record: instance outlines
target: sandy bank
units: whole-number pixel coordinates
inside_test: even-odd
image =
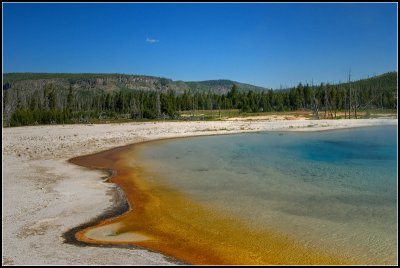
[[[106,175],[100,172],[87,170],[68,163],[68,159],[75,156],[97,152],[114,147],[147,140],[174,137],[274,130],[307,131],[376,125],[397,124],[397,119],[374,119],[362,120],[295,120],[271,121],[263,120],[251,121],[245,120],[205,122],[170,122],[93,125],[40,126],[11,128],[3,129],[3,260],[3,264],[128,264],[174,264],[171,260],[165,258],[160,254],[141,249],[88,247],[80,247],[64,243],[63,233],[98,216],[100,212],[112,207],[112,199],[113,185],[104,183],[98,178]]]

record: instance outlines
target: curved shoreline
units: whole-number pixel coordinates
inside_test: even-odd
[[[98,235],[92,236],[90,239],[87,235],[87,233],[97,229],[105,227],[107,230],[107,225],[111,222],[118,222],[118,218],[120,218],[127,214],[134,212],[133,206],[136,204],[132,203],[129,207],[129,209],[118,215],[114,214],[116,217],[105,219],[107,220],[98,221],[96,225],[86,228],[88,225],[83,226],[76,235],[76,239],[79,241],[84,241],[91,244],[112,245],[118,245],[129,244],[135,247],[138,245],[135,243],[142,241],[141,238],[137,239],[133,237],[131,241],[111,240],[104,240],[104,235],[101,240]],[[84,166],[90,168],[96,168],[92,166],[85,163],[85,159],[89,159],[92,157],[101,156],[104,152],[108,157],[110,153],[113,155],[119,155],[124,153],[120,153],[126,150],[134,152],[135,148],[131,149],[134,145],[136,146],[151,142],[155,142],[164,141],[172,139],[178,139],[178,136],[173,138],[168,138],[156,140],[140,142],[116,148],[93,154],[77,157],[69,160],[70,162],[76,164]],[[350,263],[343,259],[342,262],[337,262],[338,263]],[[297,264],[309,264],[306,262],[301,262],[301,261]],[[199,263],[202,264],[216,264],[212,262],[211,263],[205,262],[207,263]],[[229,262],[227,263],[222,262],[221,264],[230,264]],[[87,160],[92,163],[93,163],[93,160]],[[188,136],[184,138],[194,137],[192,136]],[[282,132],[291,132],[289,131],[279,131]],[[110,229],[118,229],[117,227]],[[107,166],[108,169],[112,167]],[[161,251],[165,254],[167,252]],[[323,262],[322,262],[322,264],[328,264]],[[101,168],[105,168],[103,165]],[[140,204],[141,207],[144,204]],[[119,183],[115,182],[117,185]],[[146,239],[144,237],[144,242]],[[332,263],[337,263],[335,261]],[[130,203],[128,200],[128,204]]]
[[[128,144],[163,138],[238,133],[264,131],[311,131],[359,126],[397,125],[397,119],[353,119],[349,120],[300,120],[272,121],[264,120],[250,121],[168,122],[131,123],[107,125],[91,125],[41,126],[10,128],[3,129],[3,166],[5,166],[3,177],[3,264],[124,264],[128,263],[145,264],[170,264],[161,255],[141,250],[129,250],[119,246],[118,249],[95,247],[76,247],[64,242],[59,236],[68,230],[98,217],[99,211],[106,211],[113,207],[109,195],[110,187],[98,180],[101,175],[96,171],[85,170],[70,165],[67,160],[76,155],[85,155]],[[30,213],[19,214],[28,208]],[[84,193],[82,187],[86,189]]]
[[[102,222],[116,218],[122,215],[130,210],[129,205],[124,193],[117,184],[113,184],[116,186],[112,189],[109,189],[109,194],[112,198],[112,204],[109,208],[99,215],[89,221],[70,229],[62,234],[62,238],[64,239],[64,243],[70,244],[75,246],[84,247],[90,246],[93,247],[110,248],[139,249],[152,250],[139,246],[135,245],[119,244],[106,244],[88,243],[82,240],[77,239],[76,234],[88,228],[99,225]],[[169,256],[165,256],[166,259],[172,263],[179,265],[184,265],[189,264],[182,261]],[[101,178],[108,183],[113,183],[109,181],[115,174],[115,170],[106,170],[108,175]],[[67,160],[76,165],[80,165],[71,161],[77,157]]]
[[[99,215],[89,221],[68,230],[62,236],[65,240],[66,243],[73,244],[79,246],[86,246],[89,244],[96,246],[120,247],[123,245],[111,244],[103,244],[103,245],[92,243],[88,243],[78,240],[75,236],[75,234],[86,229],[100,224],[100,222],[116,218],[130,211],[131,209],[124,193],[118,185],[114,183],[115,186],[115,190],[109,190],[110,194],[112,197],[112,206]],[[76,165],[95,170],[101,170],[105,171],[109,174],[101,179],[108,183],[113,183],[109,180],[116,174],[116,171],[111,169],[90,167],[80,164],[79,159],[117,149],[130,147],[134,145],[139,145],[148,143],[172,140],[178,139],[199,137],[199,135],[193,135],[192,136],[176,137],[163,138],[152,140],[138,142],[116,147],[99,152],[79,156],[68,159],[68,162]],[[371,126],[356,126],[352,127],[345,127],[338,129],[325,129],[313,130],[313,132],[331,131],[347,129],[369,127]],[[224,133],[216,135],[232,135],[239,134],[241,133]],[[282,130],[278,132],[288,133],[293,132],[293,130]],[[214,136],[215,134],[200,135],[201,137]],[[266,131],[257,131],[261,133]]]
[[[82,247],[89,245],[86,243],[76,239],[75,234],[80,231],[94,225],[96,225],[100,222],[112,218],[117,217],[128,211],[129,207],[125,196],[120,188],[117,185],[114,190],[110,189],[108,194],[112,196],[112,206],[96,217],[87,222],[86,222],[68,230],[62,236],[64,242],[70,244]],[[105,178],[107,183],[110,177],[112,177],[114,172],[108,171],[108,176]],[[99,245],[93,244],[93,246],[103,246]]]
[[[207,210],[174,191],[158,185],[143,185],[139,178],[143,174],[135,176],[134,180],[130,182],[121,165],[117,164],[112,168],[116,168],[118,173],[125,174],[122,178],[113,182],[119,185],[123,190],[132,189],[132,192],[126,192],[130,206],[128,211],[116,217],[104,220],[95,225],[82,230],[75,234],[76,239],[91,244],[97,244],[108,245],[112,244],[123,245],[143,246],[151,250],[159,251],[168,256],[174,256],[180,260],[194,264],[241,264],[245,263],[262,264],[269,264],[286,263],[282,260],[288,258],[287,262],[300,264],[315,263],[328,263],[337,264],[342,262],[324,253],[315,253],[295,244],[292,240],[275,233],[265,234],[245,227],[218,215],[211,215]],[[121,147],[90,155],[74,158],[71,162],[91,168],[96,168],[92,165],[99,159],[98,169],[115,161],[119,163],[125,152],[134,150],[131,145]],[[140,232],[151,239],[142,240],[134,238],[123,241],[116,239],[108,240],[108,231],[117,232],[117,237],[131,232],[131,227],[123,227],[127,224],[134,224],[134,233]],[[192,216],[195,220],[182,217],[178,222],[169,216],[164,219],[162,215],[168,206],[171,210],[176,211],[182,208],[181,204],[185,204],[185,208],[196,213],[189,212],[186,216]],[[189,230],[187,226],[197,225],[199,219],[208,221],[206,229],[200,230],[196,228]],[[273,253],[268,254],[262,249],[251,246],[254,244],[269,245]],[[224,243],[228,243],[228,248],[223,245],[214,246],[215,252],[210,248],[223,237],[228,238]],[[157,226],[161,221],[161,228],[170,225],[168,233],[158,230]],[[105,228],[89,238],[87,234],[94,230]],[[252,237],[251,241],[240,241],[236,237]],[[159,187],[154,191],[160,195],[155,197],[148,188]],[[290,251],[294,257],[279,253],[279,251]],[[207,244],[206,248],[196,242],[197,238]],[[153,213],[158,209],[159,204],[155,208],[154,203],[167,204],[160,207],[159,212]],[[113,226],[121,221],[123,231],[119,231],[121,226]],[[178,235],[183,229],[188,229],[183,235]],[[186,240],[184,246],[179,242],[182,238]],[[215,229],[212,233],[208,232],[209,227]],[[157,219],[157,224],[153,227],[154,223],[152,219]],[[190,232],[195,234],[190,240]],[[168,197],[159,200],[158,196]],[[232,241],[230,234],[237,240]],[[233,251],[241,256],[232,255]],[[216,230],[219,235],[212,235]],[[135,230],[141,226],[143,230]],[[148,229],[147,224],[153,226]],[[247,254],[240,254],[243,250]],[[250,258],[248,254],[254,254]],[[232,249],[233,244],[237,246]],[[113,178],[118,179],[118,175]],[[121,184],[124,179],[124,185]]]

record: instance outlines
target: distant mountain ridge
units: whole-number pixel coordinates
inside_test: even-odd
[[[159,89],[163,91],[172,90],[179,94],[189,91],[194,92],[210,92],[220,94],[226,94],[232,87],[235,83],[241,91],[266,91],[268,88],[261,87],[224,79],[218,80],[196,81],[174,81],[170,79],[160,77],[143,75],[111,74],[79,73],[7,73],[3,75],[3,89],[15,88],[19,88],[23,89],[28,87],[34,90],[50,84],[56,87],[60,87],[65,89],[71,87],[75,90],[98,90],[107,92],[121,90],[138,90],[153,91]]]

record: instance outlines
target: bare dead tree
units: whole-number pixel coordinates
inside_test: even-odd
[[[160,87],[162,87],[162,85],[157,85],[156,90],[156,107],[157,115],[157,119],[159,119],[161,115],[161,110],[160,93]]]
[[[348,115],[350,120],[351,116],[352,97],[351,99],[352,92],[351,83],[350,84],[351,80],[351,70],[350,68],[348,77],[349,93],[349,110]]]
[[[143,119],[144,107],[144,97],[142,93],[140,95],[140,119]]]
[[[326,120],[327,114],[328,98],[327,87],[327,85],[324,85],[324,95],[325,103],[324,107],[325,111],[324,117]]]
[[[131,115],[132,120],[133,119],[138,119],[136,118],[138,114],[137,109],[136,99],[135,96],[131,96],[130,100],[129,101],[129,111]]]
[[[213,118],[213,105],[211,96],[209,94],[208,98],[207,103],[208,101],[207,105],[208,103],[208,109],[212,110],[211,111],[211,118]]]
[[[332,105],[331,101],[329,97],[330,91],[329,93],[328,88],[329,84],[325,85],[324,84],[325,102],[325,119],[327,118],[327,114],[333,119],[332,109]]]
[[[345,120],[347,117],[347,90],[345,90],[344,93],[344,103],[345,101],[344,105],[345,115]]]
[[[194,102],[194,98],[192,98],[192,120],[194,117],[194,109],[195,111]]]
[[[358,103],[357,100],[358,96],[358,92],[357,87],[354,87],[354,110],[356,120],[357,118],[357,107]]]
[[[319,102],[317,98],[316,99],[316,94],[315,89],[313,85],[313,78],[312,80],[312,86],[311,86],[313,94],[313,103],[312,108],[314,117],[317,119],[319,119]]]
[[[11,89],[6,89],[8,90],[3,90],[3,111],[4,125],[9,127],[10,126],[11,116],[14,111],[16,108],[17,102],[17,98],[15,93],[14,95],[15,90]]]

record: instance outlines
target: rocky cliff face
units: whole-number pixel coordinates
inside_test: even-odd
[[[45,74],[23,73],[14,73],[10,74],[5,74],[3,78],[3,90],[13,89],[17,89],[21,91],[34,91],[38,89],[42,89],[47,86],[62,89],[69,89],[70,87],[74,90],[92,90],[102,92],[110,92],[120,90],[145,90],[143,91],[160,90],[165,91],[170,89],[179,94],[189,90],[193,92],[206,92],[210,91],[219,94],[223,94],[229,91],[234,83],[238,84],[239,88],[243,90],[267,90],[264,88],[245,84],[229,80],[215,80],[195,82],[174,81],[170,79],[150,76],[114,74]]]
[[[88,89],[104,91],[112,91],[124,89],[131,90],[155,90],[161,86],[160,78],[152,77],[129,76],[125,75],[116,76],[94,77],[72,77],[68,78],[64,77],[44,78],[39,77],[37,78],[22,79],[8,78],[6,74],[3,85],[3,89],[7,89],[32,90],[41,89],[47,86],[51,86],[56,88],[69,89],[69,87],[75,90],[88,90]]]

